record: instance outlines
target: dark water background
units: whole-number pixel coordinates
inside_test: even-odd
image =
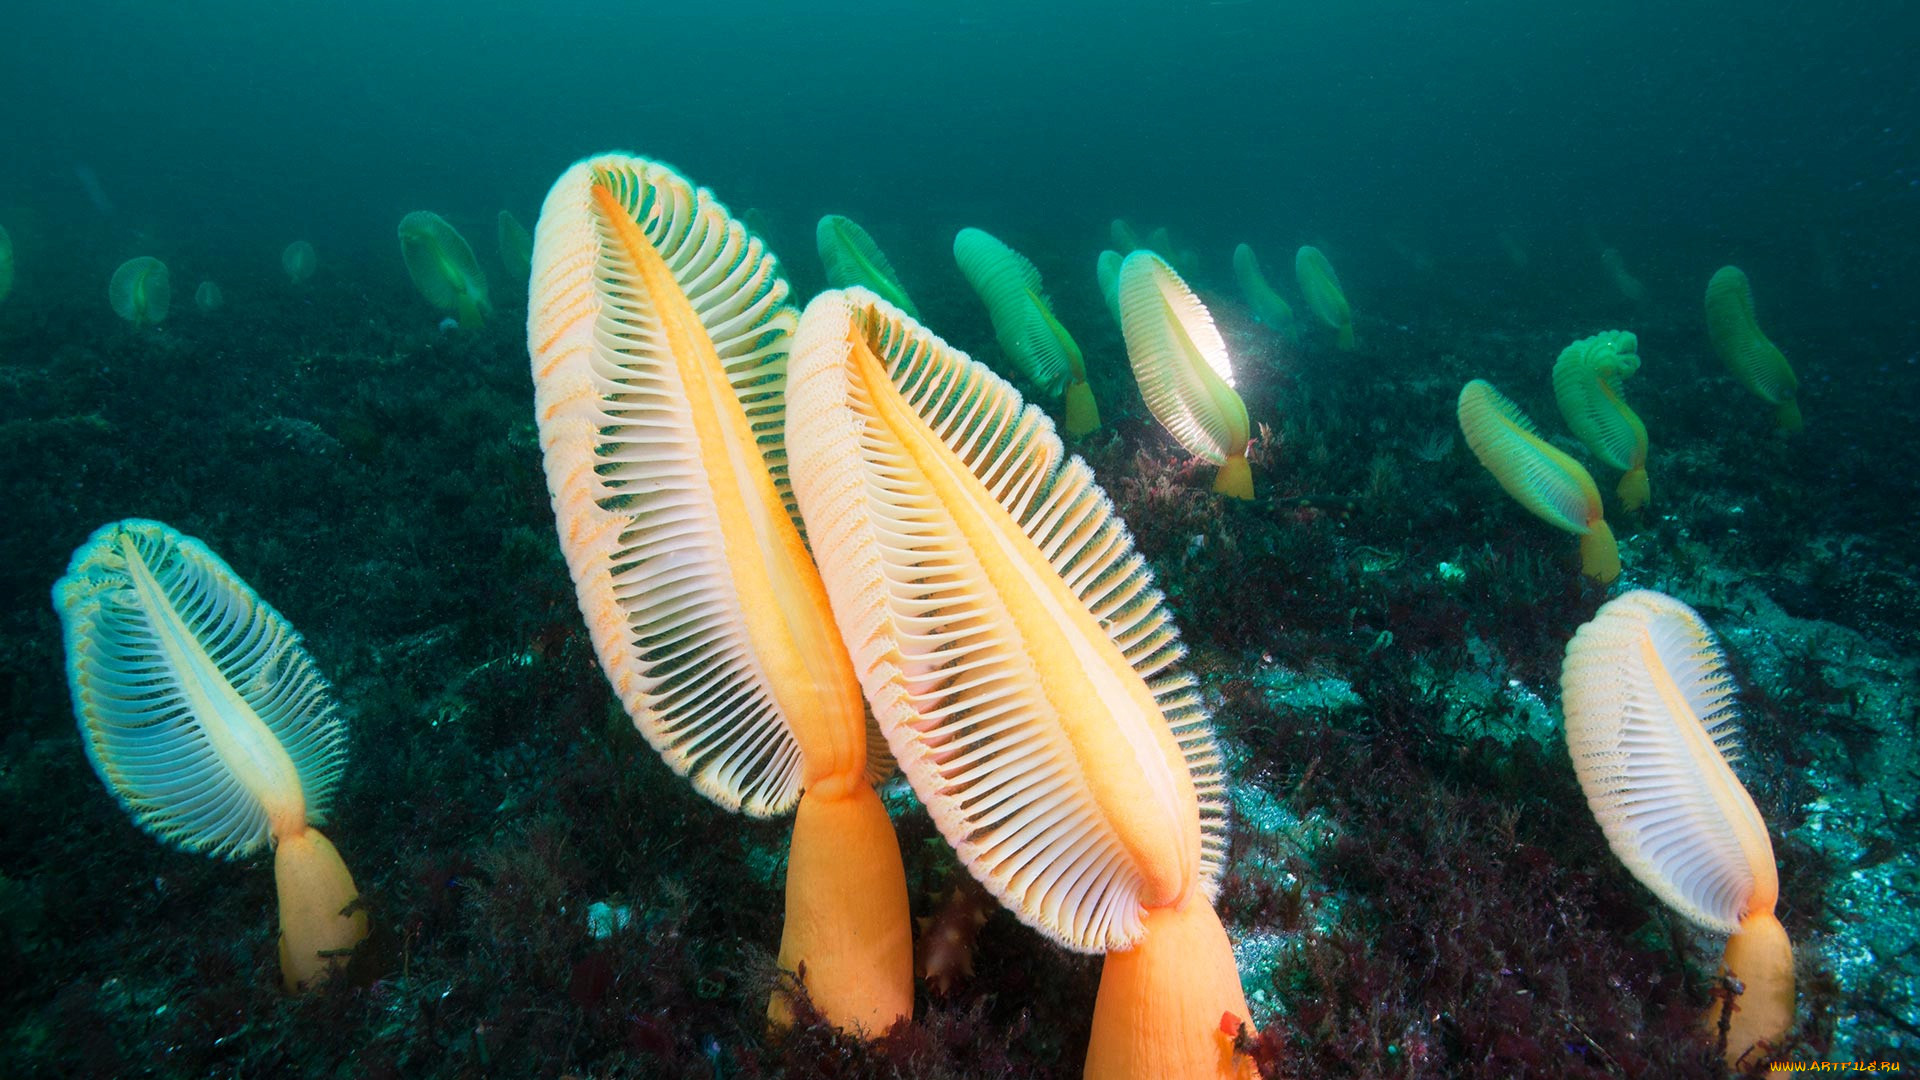
[[[1362,308],[1382,308],[1379,290],[1418,286],[1400,249],[1431,257],[1459,301],[1496,303],[1515,282],[1494,235],[1509,228],[1535,255],[1528,278],[1554,277],[1561,294],[1608,293],[1594,252],[1613,244],[1655,291],[1692,303],[1714,265],[1738,258],[1756,280],[1769,326],[1816,306],[1820,321],[1897,332],[1878,348],[1910,351],[1920,222],[1920,94],[1911,73],[1920,17],[1911,3],[1791,4],[1449,2],[1096,4],[1079,2],[961,3],[476,3],[14,4],[0,19],[0,195],[22,262],[91,285],[131,254],[158,254],[182,276],[277,279],[280,248],[308,237],[327,265],[405,287],[392,230],[405,211],[435,208],[490,251],[493,213],[508,207],[531,227],[545,189],[570,160],[601,149],[628,149],[673,162],[737,209],[762,208],[786,260],[811,281],[810,222],[829,209],[866,221],[907,274],[944,263],[953,229],[975,223],[1078,261],[1115,215],[1181,230],[1222,277],[1231,244],[1250,239],[1282,272],[1291,246],[1315,241],[1330,251]],[[90,168],[114,210],[101,213],[75,172]],[[1788,301],[1819,288],[1818,305]]]

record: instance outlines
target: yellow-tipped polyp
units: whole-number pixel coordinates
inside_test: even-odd
[[[553,185],[536,226],[528,324],[539,435],[560,542],[600,664],[642,737],[701,793],[728,810],[766,817],[799,808],[789,862],[780,962],[803,976],[812,1004],[836,1027],[876,1036],[912,1012],[912,941],[902,863],[890,821],[870,784],[892,768],[877,738],[870,740],[858,682],[796,517],[785,473],[786,371],[795,315],[775,258],[713,195],[660,163],[627,154],[605,154],[576,163]],[[768,1013],[777,1024],[792,1016],[788,1000],[776,992]]]
[[[794,488],[838,623],[875,716],[901,768],[963,865],[1017,917],[1069,949],[1108,952],[1085,1075],[1110,1080],[1251,1076],[1251,1063],[1234,1056],[1220,1017],[1248,1017],[1229,943],[1210,902],[1226,849],[1222,766],[1194,680],[1174,667],[1184,652],[1147,567],[1085,463],[1067,456],[1050,420],[1004,381],[866,290],[824,292],[806,307],[793,349],[787,434]]]
[[[1724,1000],[1717,1000],[1701,1021],[1706,1038],[1717,1041],[1723,1021],[1727,1024],[1726,1061],[1737,1070],[1762,1062],[1779,1046],[1794,1022],[1794,978],[1791,945],[1775,914],[1779,882],[1767,829],[1754,802],[1731,768],[1740,747],[1733,683],[1721,648],[1700,616],[1684,603],[1658,592],[1637,589],[1608,602],[1570,640],[1563,665],[1562,684],[1567,743],[1577,776],[1608,843],[1629,871],[1673,910],[1706,929],[1729,934],[1722,968],[1741,988],[1726,1019]]]
[[[1705,296],[1706,319],[1711,343],[1730,374],[1749,391],[1775,408],[1775,429],[1783,435],[1802,431],[1803,423],[1796,397],[1799,382],[1788,360],[1757,325],[1751,287],[1746,274],[1736,266],[1724,266],[1711,277]]]
[[[436,309],[453,314],[461,327],[470,330],[482,325],[491,313],[487,279],[465,238],[450,224],[435,213],[415,210],[401,220],[398,231],[403,257],[412,280],[423,297]]]
[[[1251,431],[1245,406],[1234,387],[1234,375],[1225,344],[1204,304],[1159,254],[1143,249],[1125,258],[1118,283],[1124,339],[1141,394],[1153,415],[1190,452],[1220,466],[1213,490],[1240,499],[1253,499],[1252,477],[1246,456]]]
[[[988,311],[1001,349],[1015,368],[1048,398],[1065,395],[1067,432],[1078,437],[1100,427],[1099,413],[1090,388],[1081,349],[1054,314],[1037,269],[1025,257],[983,230],[968,228],[957,233],[953,248],[956,263]]]
[[[1609,583],[1619,576],[1620,564],[1616,540],[1604,517],[1599,492],[1590,474],[1579,463],[1541,438],[1531,421],[1518,408],[1484,380],[1474,380],[1462,387],[1456,412],[1464,437],[1478,460],[1513,498],[1531,513],[1552,525],[1581,537],[1582,572],[1602,583]]]
[[[1648,437],[1644,423],[1625,401],[1621,383],[1639,370],[1636,335],[1623,331],[1609,331],[1578,340],[1562,351],[1553,368],[1552,379],[1557,403],[1570,429],[1602,463],[1624,472],[1616,490],[1624,510],[1642,509],[1651,494],[1647,473]]]
[[[1304,246],[1297,250],[1295,266],[1298,284],[1310,308],[1323,323],[1337,332],[1337,346],[1342,350],[1352,350],[1355,346],[1351,309],[1332,266],[1324,254],[1314,246]]]
[[[273,845],[281,931],[282,984],[290,991],[313,987],[342,966],[369,929],[353,880],[334,847],[312,825],[322,820],[345,761],[345,723],[295,630],[205,545],[158,522],[130,518],[101,527],[80,547],[53,594],[65,631],[69,685],[88,756],[96,772],[141,828],[183,849],[236,858]]]

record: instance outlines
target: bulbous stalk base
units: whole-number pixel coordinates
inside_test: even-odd
[[[1213,492],[1245,500],[1251,500],[1254,496],[1253,482],[1249,463],[1243,454],[1228,457],[1220,467],[1213,486]]]
[[[1770,911],[1749,916],[1727,942],[1722,965],[1725,972],[1743,985],[1744,991],[1732,1000],[1733,1011],[1727,1037],[1726,1061],[1737,1070],[1760,1060],[1757,1044],[1763,1040],[1777,1048],[1793,1025],[1795,1010],[1794,966],[1790,942],[1782,925]],[[1708,1039],[1717,1040],[1726,1001],[1718,998],[1701,1020]]]
[[[1175,906],[1148,910],[1146,938],[1133,949],[1109,954],[1104,961],[1084,1075],[1091,1080],[1147,1080],[1224,1078],[1251,1080],[1256,1074],[1250,1058],[1234,1056],[1232,1039],[1222,1028],[1223,1013],[1251,1024],[1229,940],[1214,910],[1197,887]]]
[[[778,960],[781,968],[792,973],[804,965],[803,981],[813,1006],[837,1028],[876,1037],[913,1012],[913,945],[903,864],[893,826],[879,797],[863,779],[838,790],[810,787],[800,799],[792,839],[786,887],[785,918]],[[776,990],[769,1003],[768,1017],[778,1027],[792,1023],[792,1011],[786,994]]]
[[[356,903],[359,893],[335,846],[315,828],[303,827],[298,833],[278,839],[274,862],[280,921],[279,956],[284,988],[290,993],[311,989],[345,965],[353,949],[369,934],[368,918]]]
[[[1621,566],[1617,544],[1610,527],[1603,518],[1591,523],[1589,532],[1581,537],[1580,549],[1583,574],[1603,584],[1609,584],[1619,577]]]

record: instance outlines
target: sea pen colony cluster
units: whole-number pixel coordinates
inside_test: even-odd
[[[493,223],[507,297],[526,289],[533,414],[556,534],[594,657],[631,724],[672,770],[725,812],[793,820],[784,856],[784,917],[764,938],[780,972],[757,1003],[776,1032],[825,1026],[857,1039],[893,1038],[916,1018],[916,970],[940,994],[970,961],[966,939],[997,901],[1041,942],[1102,958],[1081,1068],[1092,1078],[1284,1076],[1286,1003],[1255,998],[1272,1022],[1260,1031],[1218,902],[1235,855],[1229,770],[1167,596],[1088,460],[1138,400],[1184,453],[1212,466],[1213,515],[1258,513],[1254,467],[1286,469],[1241,390],[1249,333],[1328,363],[1365,363],[1350,301],[1320,248],[1297,249],[1298,316],[1244,242],[1230,257],[1240,302],[1196,291],[1202,257],[1161,226],[1141,235],[1116,219],[1084,285],[1099,290],[1128,360],[1081,348],[1032,260],[981,227],[959,229],[950,252],[992,329],[991,367],[926,325],[907,282],[867,228],[837,212],[818,218],[814,242],[828,288],[802,305],[765,237],[673,167],[631,154],[582,159],[555,182],[531,234],[506,210]],[[346,716],[290,625],[204,543],[149,519],[101,525],[56,586],[74,707],[93,768],[138,824],[169,844],[232,858],[273,848],[284,988],[311,991],[367,959],[371,911],[334,846],[318,832],[345,766]],[[1663,903],[1729,940],[1700,1038],[1742,1068],[1784,1047],[1795,1018],[1793,955],[1774,909],[1781,889],[1765,822],[1732,769],[1735,727],[1726,659],[1697,611],[1643,587],[1609,600],[1568,642],[1562,679],[1571,766],[1611,849]],[[1458,391],[1458,428],[1478,461],[1525,510],[1580,539],[1580,570],[1600,589],[1627,573],[1594,476],[1486,380]],[[1573,342],[1540,371],[1579,447],[1615,473],[1619,516],[1649,512],[1648,431],[1622,389],[1643,363],[1635,333],[1613,329]],[[464,236],[438,213],[415,211],[397,229],[405,271],[447,332],[478,333],[506,307]],[[1758,327],[1746,275],[1727,266],[1708,284],[1703,332],[1738,383],[1773,407],[1782,433],[1801,428],[1794,371]],[[967,930],[916,949],[906,831],[974,880],[928,926]],[[138,334],[157,334],[172,309],[168,267],[143,255],[111,275],[110,306]],[[281,252],[285,289],[313,290],[326,263],[304,239]],[[223,290],[203,279],[193,295],[199,318],[227,317]],[[1611,248],[1602,259],[1626,297],[1646,294]],[[0,231],[0,301],[16,283],[13,244]],[[596,1000],[610,991],[587,973],[573,991]],[[1303,497],[1286,511],[1319,514],[1325,504]],[[626,926],[609,906],[595,926]]]

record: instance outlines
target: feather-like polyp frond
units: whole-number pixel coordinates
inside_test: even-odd
[[[1011,364],[1049,399],[1061,395],[1070,378],[1085,378],[1080,349],[1054,315],[1037,269],[1024,256],[983,230],[967,227],[955,235],[954,254],[957,265],[987,309],[998,343]]]
[[[1219,466],[1229,457],[1244,454],[1250,435],[1246,408],[1234,389],[1234,377],[1226,346],[1206,307],[1160,255],[1148,249],[1130,254],[1123,263],[1118,284],[1123,333],[1137,383],[1149,410],[1187,450]]]
[[[293,284],[302,284],[313,276],[317,269],[317,252],[310,242],[303,240],[296,240],[288,245],[283,251],[282,258],[283,269]]]
[[[529,318],[537,420],[561,543],[600,663],[638,729],[666,762],[715,803],[759,817],[783,812],[797,801],[808,765],[833,772],[844,759],[879,776],[889,769],[883,755],[871,755],[855,681],[794,519],[783,441],[785,371],[795,314],[775,259],[717,200],[665,165],[632,155],[606,154],[576,163],[554,184],[536,227]],[[804,751],[802,736],[822,732]]]
[[[1765,823],[1730,766],[1739,746],[1733,684],[1718,642],[1698,614],[1674,597],[1639,589],[1608,602],[1572,637],[1561,672],[1566,736],[1574,767],[1592,810],[1617,857],[1671,908],[1703,926],[1731,934],[1749,913],[1774,907],[1778,881]]]
[[[1212,888],[1225,854],[1221,761],[1193,680],[1173,667],[1184,651],[1147,566],[1084,462],[1067,457],[1049,419],[1001,379],[869,292],[823,293],[808,306],[795,343],[788,434],[795,488],[843,635],[893,753],[942,832],[974,875],[1023,920],[1073,949],[1127,948],[1143,933],[1143,904]]]
[[[102,526],[78,550],[52,593],[65,633],[69,686],[88,757],[98,775],[141,827],[187,850],[235,858],[258,850],[278,835],[323,822],[345,760],[345,721],[295,629],[204,544],[156,521],[131,518]]]
[[[816,244],[829,286],[834,288],[866,287],[917,319],[918,313],[888,258],[866,230],[853,220],[842,215],[828,214],[819,219],[816,229]]]
[[[142,256],[129,259],[117,268],[109,283],[109,297],[112,308],[120,317],[138,326],[156,324],[164,320],[170,309],[170,274],[164,263],[154,257]]]
[[[1750,282],[1746,274],[1736,266],[1724,266],[1710,278],[1705,299],[1706,318],[1712,344],[1731,375],[1743,386],[1769,404],[1779,405],[1793,399],[1799,383],[1790,363],[1758,326]]]
[[[1287,331],[1293,327],[1293,315],[1291,307],[1273,288],[1262,273],[1257,256],[1249,245],[1243,243],[1236,246],[1232,259],[1236,279],[1249,306],[1259,321],[1276,330]]]
[[[1485,380],[1474,380],[1462,387],[1456,412],[1464,437],[1477,458],[1511,496],[1535,516],[1569,533],[1585,536],[1603,515],[1599,492],[1590,474],[1579,463],[1540,437],[1529,417]]]
[[[1317,247],[1303,246],[1297,250],[1295,264],[1297,283],[1310,308],[1325,325],[1341,332],[1341,348],[1352,348],[1352,318],[1350,306],[1330,261]]]
[[[1551,373],[1556,400],[1570,429],[1602,462],[1615,469],[1627,470],[1645,467],[1648,445],[1647,428],[1625,400],[1622,382],[1636,373],[1640,365],[1636,335],[1625,331],[1608,331],[1575,341],[1561,352]]]
[[[465,237],[439,215],[429,211],[413,211],[403,217],[397,230],[403,257],[411,278],[422,295],[436,309],[458,315],[463,324],[486,317],[491,309],[487,278]]]

